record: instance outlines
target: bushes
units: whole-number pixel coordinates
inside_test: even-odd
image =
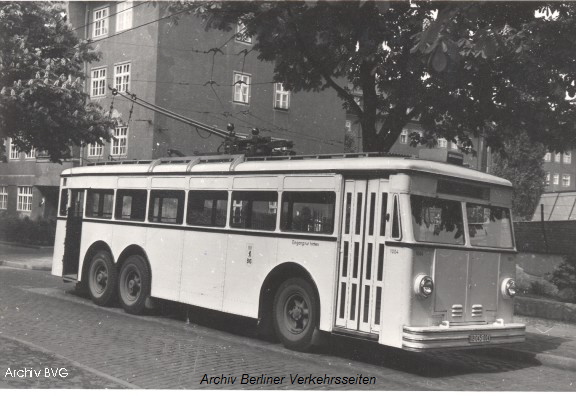
[[[558,298],[568,302],[576,303],[576,257],[572,256],[566,256],[561,264],[555,269],[551,275],[550,280],[559,289]]]
[[[0,214],[0,240],[10,242],[49,246],[54,244],[56,220],[31,220],[27,217],[21,218],[17,216],[4,214]]]

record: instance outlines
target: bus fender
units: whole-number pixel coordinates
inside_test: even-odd
[[[87,275],[88,267],[93,256],[99,251],[105,251],[109,253],[112,258],[115,264],[114,256],[109,246],[106,242],[100,240],[93,243],[87,250],[84,257],[82,264],[82,276],[80,280],[82,282],[86,280]]]
[[[272,329],[271,319],[272,307],[274,299],[274,295],[281,283],[288,279],[297,277],[309,281],[313,287],[319,304],[320,300],[316,283],[310,273],[302,265],[292,262],[286,262],[278,265],[272,269],[266,277],[261,287],[259,298],[258,321],[263,330],[267,332]],[[320,313],[321,316],[321,308]]]

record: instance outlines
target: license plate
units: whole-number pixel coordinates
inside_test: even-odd
[[[473,344],[484,343],[488,343],[492,340],[490,334],[470,334],[469,337],[469,343]]]

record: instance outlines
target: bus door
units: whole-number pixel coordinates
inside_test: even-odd
[[[338,291],[336,314],[336,326],[351,330],[377,334],[380,330],[380,311],[383,286],[384,242],[386,231],[386,219],[388,196],[388,180],[372,179],[374,180],[345,180],[342,233],[341,240]]]
[[[80,254],[80,249],[82,230],[82,225],[84,205],[84,190],[76,189],[71,189],[70,191],[69,204],[67,214],[65,239],[64,243],[63,276],[77,275],[78,273]]]

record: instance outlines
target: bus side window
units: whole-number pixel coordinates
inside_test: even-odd
[[[401,239],[400,219],[399,212],[399,206],[398,197],[396,194],[394,197],[392,221],[392,228],[391,237],[394,239]]]
[[[62,189],[61,193],[60,204],[60,208],[59,212],[60,216],[65,216],[67,215],[68,201],[68,189]]]
[[[332,234],[334,228],[335,196],[335,192],[283,192],[282,197],[281,230],[309,233]]]
[[[112,212],[114,192],[113,190],[95,190],[89,189],[87,194],[86,217],[110,219],[112,218]]]
[[[115,218],[119,220],[144,221],[145,217],[147,194],[147,190],[117,190],[116,201]]]
[[[188,198],[187,224],[194,225],[224,227],[226,224],[226,215],[228,196],[227,191],[190,191]]]
[[[276,226],[278,195],[277,192],[269,191],[234,191],[232,194],[232,216],[230,226],[234,228],[254,229],[265,230],[275,230]]]
[[[184,199],[185,195],[184,191],[163,191],[156,190],[151,191],[150,200],[150,205],[148,214],[148,218],[150,222],[177,224],[182,224],[183,219]]]

